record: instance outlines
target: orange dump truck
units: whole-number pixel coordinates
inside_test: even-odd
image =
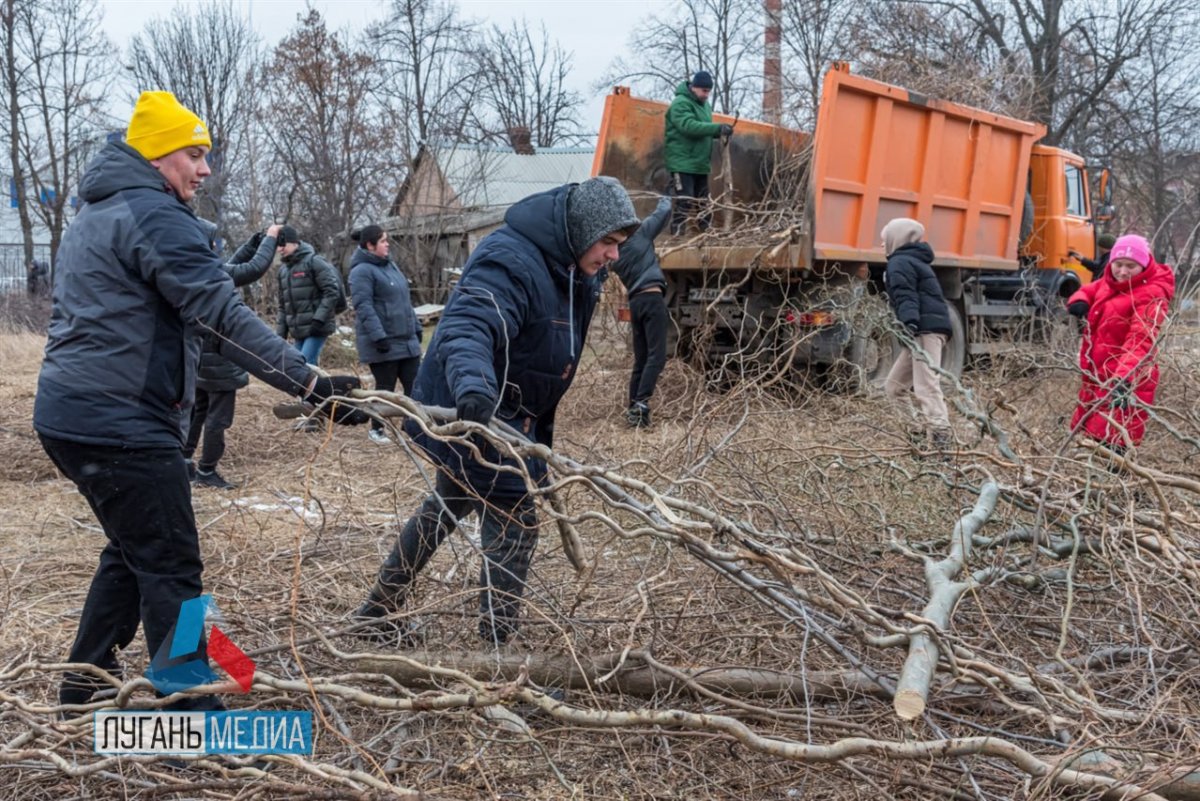
[[[727,148],[715,139],[710,192],[718,202],[713,229],[703,235],[659,239],[659,255],[669,282],[668,297],[677,348],[685,353],[700,346],[702,355],[784,353],[797,365],[838,365],[856,382],[876,377],[889,365],[894,344],[878,311],[884,263],[879,233],[886,222],[901,215],[921,220],[937,256],[934,266],[950,306],[955,330],[942,365],[957,375],[969,355],[1007,350],[1038,334],[1049,317],[1061,316],[1061,299],[1091,277],[1067,252],[1095,254],[1095,232],[1084,159],[1066,151],[1036,144],[1046,131],[1041,125],[935,99],[855,75],[839,63],[826,74],[816,130],[811,134],[757,122],[738,121]],[[607,99],[592,173],[619,177],[645,213],[669,184],[662,158],[664,103],[637,98],[620,86]],[[714,122],[733,122],[733,118],[714,114]]]

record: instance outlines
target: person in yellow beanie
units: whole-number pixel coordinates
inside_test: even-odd
[[[128,126],[125,138],[126,143],[161,173],[181,201],[190,202],[206,176],[212,174],[206,159],[212,143],[206,126],[196,114],[181,104],[170,91],[146,91],[141,93]]]
[[[78,193],[84,204],[63,237],[57,256],[51,323],[34,406],[34,426],[48,456],[89,502],[105,534],[98,539],[99,563],[86,599],[68,660],[120,674],[120,653],[143,627],[152,664],[148,677],[161,694],[186,689],[170,670],[173,630],[183,604],[203,594],[201,556],[183,447],[195,391],[202,332],[219,341],[217,351],[275,388],[319,404],[361,385],[356,377],[317,375],[299,352],[273,333],[242,301],[203,225],[187,204],[210,172],[205,160],[212,143],[202,121],[167,92],[146,92],[140,96],[124,142],[109,142],[84,170]],[[106,683],[93,669],[67,672],[58,692],[62,713],[79,712]],[[214,696],[190,696],[170,704],[173,709],[221,709],[223,704]],[[367,423],[361,411],[322,406],[339,423]],[[191,659],[206,661],[203,638]]]

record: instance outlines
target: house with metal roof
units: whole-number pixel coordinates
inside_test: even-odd
[[[442,300],[455,273],[481,239],[501,225],[507,208],[526,196],[572,182],[582,182],[590,177],[595,148],[569,147],[534,149],[525,130],[510,131],[511,147],[454,144],[441,147],[422,145],[389,211],[388,218],[380,222],[397,247],[395,255],[404,259],[417,296],[425,300]]]

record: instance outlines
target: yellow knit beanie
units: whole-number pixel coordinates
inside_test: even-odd
[[[148,160],[156,159],[182,148],[201,145],[211,147],[211,140],[206,126],[197,115],[182,105],[170,91],[144,91],[139,97],[125,135],[125,142]]]

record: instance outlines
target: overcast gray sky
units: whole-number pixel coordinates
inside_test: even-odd
[[[582,116],[584,130],[594,131],[598,128],[605,91],[596,92],[591,88],[618,55],[626,55],[630,31],[641,20],[653,13],[668,10],[675,0],[459,0],[458,5],[464,16],[504,25],[523,18],[534,25],[543,20],[548,31],[573,57],[573,89],[581,93],[586,101]],[[236,0],[237,6],[250,16],[256,28],[267,44],[274,45],[293,25],[308,4],[318,10],[334,29],[349,28],[358,32],[383,15],[386,5],[377,0],[301,0]],[[105,30],[124,53],[131,37],[141,31],[147,21],[155,17],[167,15],[177,5],[202,3],[207,0],[100,0],[105,12]]]

